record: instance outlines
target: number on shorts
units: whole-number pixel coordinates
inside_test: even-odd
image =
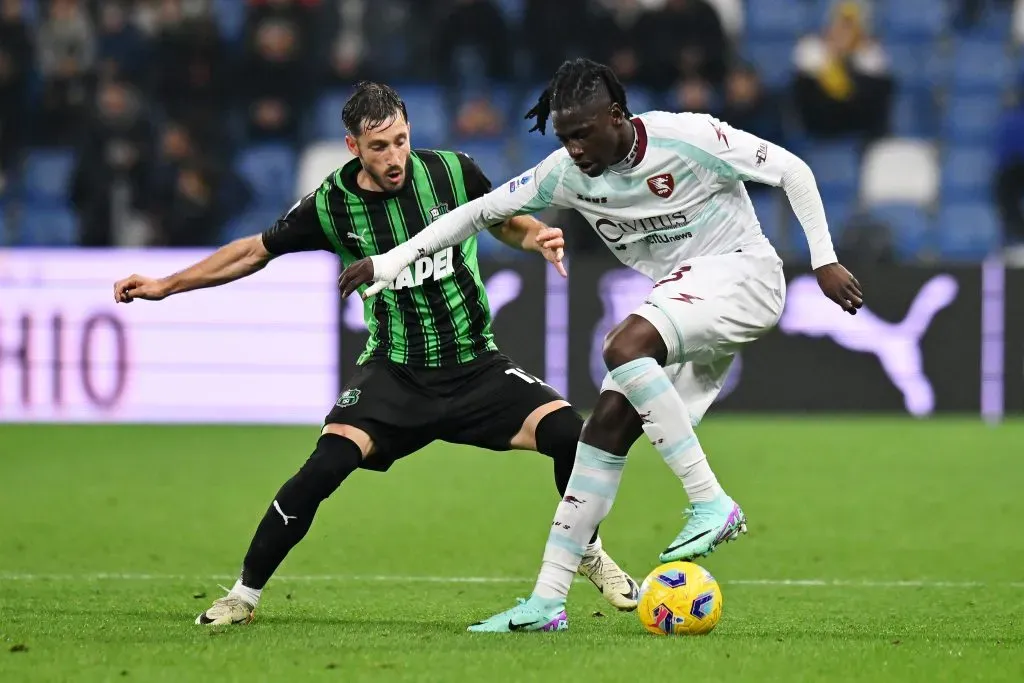
[[[685,273],[691,270],[691,266],[687,265],[682,267],[670,275],[658,281],[653,288],[656,288],[664,284],[682,279]]]
[[[547,385],[544,382],[530,375],[518,368],[510,368],[505,370],[505,375],[514,375],[529,384],[539,383]]]

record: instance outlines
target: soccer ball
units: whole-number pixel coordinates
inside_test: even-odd
[[[719,585],[713,576],[704,568],[693,563],[677,561],[664,564],[654,569],[642,583],[637,611],[640,621],[649,632],[658,635],[700,635],[708,633],[717,625],[721,615],[723,599]]]

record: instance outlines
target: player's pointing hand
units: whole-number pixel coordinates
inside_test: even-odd
[[[847,312],[854,316],[863,303],[863,296],[859,281],[844,267],[837,262],[820,267],[814,271],[820,287],[825,295],[839,305]]]
[[[564,257],[564,247],[565,243],[562,230],[555,227],[545,227],[537,232],[536,240],[539,250],[546,260],[553,264],[558,272],[563,278],[567,277],[567,273],[564,265],[562,261]]]

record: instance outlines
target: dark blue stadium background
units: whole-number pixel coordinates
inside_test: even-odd
[[[899,261],[978,260],[1024,238],[1016,206],[1023,191],[1024,119],[1017,105],[1021,71],[1013,1],[1005,0],[880,0],[860,4],[857,41],[845,66],[853,91],[829,79],[806,59],[830,35],[834,0],[558,0],[3,0],[0,19],[0,245],[212,246],[262,228],[345,157],[339,111],[352,83],[361,78],[381,78],[399,87],[410,108],[416,146],[461,148],[474,156],[496,183],[545,156],[556,142],[528,132],[522,116],[555,66],[565,57],[584,55],[611,62],[627,84],[634,112],[655,108],[707,110],[792,148],[806,158],[818,176],[836,238],[846,253]],[[937,178],[922,197],[876,196],[865,160],[875,146],[896,140],[921,141],[925,152],[888,158],[882,169],[904,178]],[[798,227],[777,192],[756,192],[754,198],[765,229],[790,259],[799,262],[805,251]],[[578,249],[601,248],[575,218],[566,217]],[[1007,221],[1005,231],[994,194],[998,184]],[[487,254],[503,249],[488,237],[482,247]]]

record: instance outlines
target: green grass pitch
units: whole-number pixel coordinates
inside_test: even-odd
[[[557,634],[468,635],[465,626],[529,594],[556,501],[547,458],[525,453],[493,453],[438,443],[382,475],[358,471],[323,507],[308,537],[290,556],[268,588],[252,626],[210,630],[192,621],[232,581],[255,525],[279,484],[303,462],[315,440],[318,428],[0,426],[0,680],[5,681],[588,681],[810,682],[853,681],[1024,681],[1024,422],[990,428],[970,419],[762,419],[719,416],[701,428],[702,440],[723,482],[748,513],[750,534],[702,562],[722,583],[725,613],[716,631],[706,637],[669,639],[646,635],[633,615],[612,612],[588,583],[576,583],[569,599],[570,631]],[[657,564],[657,554],[680,529],[683,489],[647,444],[633,449],[621,492],[603,532],[607,549],[639,580]]]

